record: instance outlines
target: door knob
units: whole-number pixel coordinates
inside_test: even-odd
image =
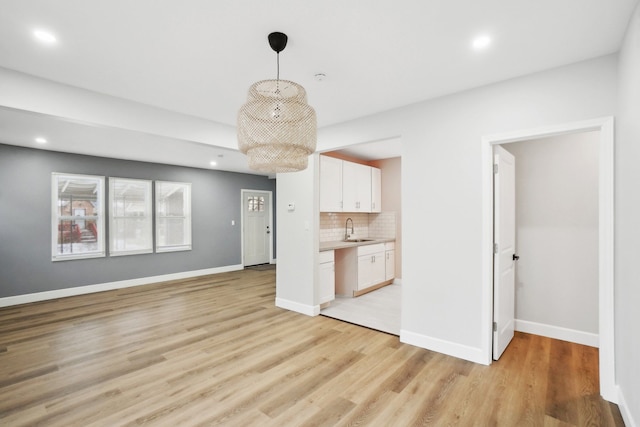
[[[520,257],[518,255],[514,254],[513,253],[512,259],[515,261],[519,260]]]

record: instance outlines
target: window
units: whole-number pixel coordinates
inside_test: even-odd
[[[95,176],[52,173],[52,260],[57,261],[73,259],[101,257],[105,256],[104,231],[104,177]]]
[[[265,197],[263,196],[248,196],[247,200],[248,202],[248,212],[264,212],[265,208]]]
[[[191,184],[185,183],[156,181],[155,186],[156,216],[156,252],[178,251],[191,249]]]
[[[110,206],[109,217],[109,253],[114,256],[147,253],[153,252],[152,230],[151,185],[151,181],[111,177],[109,181],[109,202]]]

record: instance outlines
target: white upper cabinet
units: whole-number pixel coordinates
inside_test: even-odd
[[[371,212],[371,167],[364,165],[345,161],[343,164],[343,212]]]
[[[381,170],[376,168],[331,157],[320,155],[320,179],[319,200],[320,212],[361,212],[365,213],[376,212],[381,212]]]
[[[343,196],[343,161],[335,158],[320,155],[320,195],[319,204],[321,212],[343,212],[342,204]]]
[[[381,170],[375,167],[371,167],[371,212],[378,213],[382,211],[381,206]]]

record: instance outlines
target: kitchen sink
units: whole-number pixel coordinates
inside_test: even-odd
[[[366,242],[373,241],[376,239],[362,238],[357,238],[355,239],[346,239],[345,242]]]

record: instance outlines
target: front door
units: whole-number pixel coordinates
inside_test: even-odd
[[[243,263],[245,267],[260,264],[265,264],[270,262],[270,244],[271,240],[270,209],[270,192],[262,192],[242,191],[243,199]]]
[[[493,346],[493,359],[498,360],[514,336],[515,322],[515,262],[517,258],[515,247],[515,160],[514,156],[498,144],[494,149],[494,303]]]

